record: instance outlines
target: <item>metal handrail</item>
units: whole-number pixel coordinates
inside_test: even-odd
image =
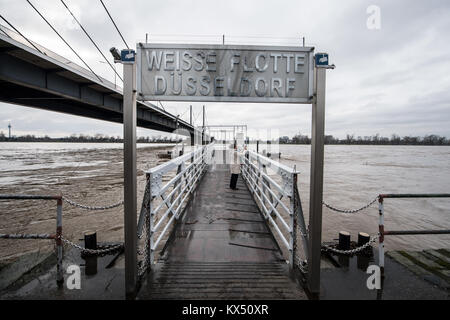
[[[269,176],[265,173],[260,170],[255,164],[246,159],[244,159],[244,161],[248,161],[249,165],[255,170],[259,172],[260,176],[261,176],[265,179],[272,185],[281,193],[285,196],[289,196],[288,195],[284,189]]]
[[[268,168],[272,169],[275,173],[282,175],[283,173],[290,174],[299,174],[300,172],[293,168],[291,168],[279,162],[273,160],[269,158],[252,151],[248,150],[247,152],[249,156],[249,159],[255,159],[255,160]]]
[[[199,181],[206,171],[207,165],[210,161],[211,152],[214,144],[210,144],[205,146],[197,147],[192,151],[146,171],[147,181],[143,204],[138,225],[138,235],[142,234],[145,226],[146,236],[145,245],[144,269],[150,269],[154,261],[154,253],[171,226],[173,226],[180,216],[185,202],[198,185]],[[162,177],[171,173],[175,170],[177,170],[175,175],[167,182],[163,182]],[[155,224],[155,217],[164,205],[168,207]],[[154,201],[160,197],[163,200],[154,208]],[[155,239],[156,232],[161,231],[157,238]]]
[[[291,268],[300,261],[296,258],[297,252],[297,243],[296,234],[297,224],[300,225],[303,247],[307,249],[307,242],[308,242],[306,230],[303,230],[305,225],[300,199],[296,185],[299,172],[294,168],[289,167],[252,151],[246,151],[245,155],[241,155],[242,171],[242,177],[250,190],[254,200],[260,208],[265,218],[275,230],[278,235],[282,245],[289,251],[289,263]],[[283,180],[282,186],[266,173],[266,168],[271,170],[278,176]],[[289,221],[285,221],[280,208],[287,214]],[[289,207],[282,200],[282,196],[289,200]],[[307,257],[307,250],[304,250],[305,256]],[[279,196],[274,191],[274,190],[279,191]],[[282,225],[283,230],[279,229]],[[276,207],[280,204],[280,207]]]
[[[286,223],[281,215],[274,205],[272,203],[265,193],[261,192],[262,197],[266,200],[272,209],[273,211],[280,220],[285,228],[287,232],[291,232],[291,227]],[[258,183],[257,180],[261,180],[261,184],[267,187],[269,191],[271,187],[269,187],[263,183],[262,179],[256,175],[257,174],[251,172],[250,175],[254,176],[249,178],[252,179],[253,184],[251,189],[255,190],[254,187]],[[261,198],[259,198],[260,201],[263,206],[265,213],[266,216],[270,216],[269,211],[265,205]],[[291,214],[290,210],[288,208],[284,207],[289,214]],[[262,191],[262,188],[258,188],[258,191]],[[247,169],[244,169],[246,174],[249,174],[246,170]],[[278,203],[282,203],[282,201],[278,201]],[[266,217],[268,218],[274,220],[270,217]],[[278,200],[277,198],[274,199]]]
[[[50,234],[0,234],[0,238],[7,239],[46,239],[55,240],[55,248],[57,259],[57,273],[56,278],[58,287],[61,287],[64,281],[64,276],[62,263],[63,261],[62,230],[62,209],[63,201],[62,203],[63,195],[34,195],[12,194],[0,194],[0,200],[57,200],[56,227],[56,234]]]
[[[450,230],[406,230],[386,231],[384,228],[384,199],[393,198],[399,199],[400,198],[450,198],[450,194],[440,193],[442,194],[382,194],[378,195],[379,207],[379,265],[381,269],[382,273],[384,273],[384,252],[385,254],[384,245],[384,237],[388,235],[419,235],[442,234],[450,234]]]

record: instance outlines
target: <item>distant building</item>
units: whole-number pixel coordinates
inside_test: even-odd
[[[9,132],[9,139],[11,139],[11,126],[10,122],[8,126]]]

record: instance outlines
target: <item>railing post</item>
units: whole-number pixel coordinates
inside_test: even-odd
[[[144,246],[146,251],[146,260],[145,262],[147,266],[147,272],[150,272],[152,267],[152,251],[151,249],[152,243],[150,239],[152,238],[152,225],[153,227],[152,218],[152,211],[151,207],[152,197],[151,190],[150,175],[148,172],[146,175],[147,186],[148,186],[146,189],[148,194],[147,196],[147,200],[146,209],[147,207],[146,217],[145,222],[146,220],[146,245]]]
[[[151,189],[152,183],[151,184],[152,176],[150,172],[148,175],[148,181],[149,185],[148,190],[149,194],[148,201],[148,212],[149,220],[147,233],[148,237],[148,249],[147,253],[149,266],[150,270],[154,262],[154,252],[153,248],[154,240],[154,234],[153,230],[154,220],[154,215],[151,204],[152,204],[152,187]]]
[[[62,266],[63,260],[63,253],[62,238],[61,240],[62,234],[62,198],[57,199],[57,206],[56,229],[56,240],[55,238],[56,244],[57,266],[57,284],[59,288],[62,288],[64,281],[63,264]]]
[[[292,177],[292,187],[290,199],[290,213],[289,211],[290,219],[290,225],[291,229],[290,234],[290,262],[289,260],[290,269],[293,270],[294,268],[297,247],[296,244],[297,238],[296,240],[297,219],[296,214],[295,191],[295,187],[294,187],[297,183],[297,174],[293,172]]]
[[[383,197],[380,196],[379,199],[379,264],[382,277],[383,275],[384,277],[384,212]]]

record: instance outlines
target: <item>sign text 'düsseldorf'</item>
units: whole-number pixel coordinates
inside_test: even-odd
[[[234,102],[265,102],[288,103],[310,103],[312,94],[313,64],[313,48],[307,47],[270,47],[246,46],[193,45],[139,44],[137,54],[137,65],[138,71],[137,82],[140,99],[146,100],[211,101]]]

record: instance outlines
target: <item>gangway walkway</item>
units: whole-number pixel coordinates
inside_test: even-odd
[[[291,274],[281,251],[256,203],[241,176],[238,181],[238,190],[229,189],[230,171],[228,164],[209,164],[207,171],[180,219],[160,258],[145,277],[137,299],[307,299],[306,294]]]

